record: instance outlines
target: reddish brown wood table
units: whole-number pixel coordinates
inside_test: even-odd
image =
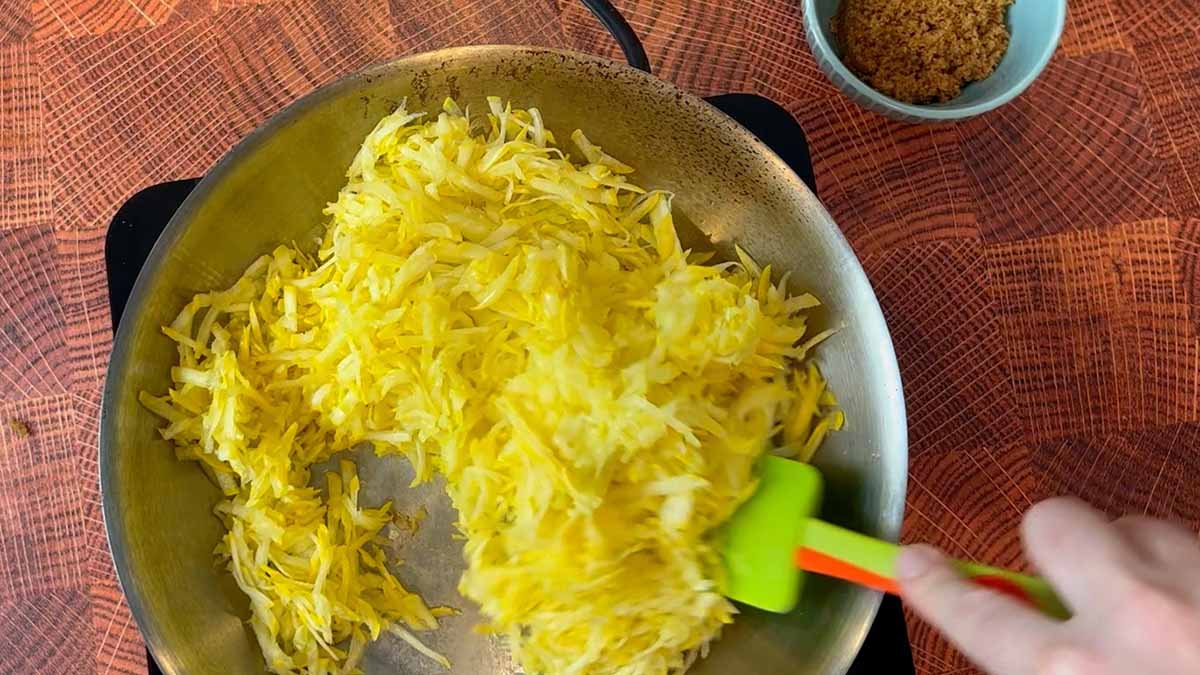
[[[1200,7],[1192,0],[1075,0],[1058,55],[1041,79],[1016,103],[957,126],[908,126],[858,110],[821,76],[805,46],[798,0],[618,2],[646,43],[657,73],[696,93],[756,91],[788,107],[809,135],[821,195],[863,260],[890,321],[906,386],[912,450],[906,540],[929,540],[959,555],[1020,565],[1015,533],[1021,511],[1045,495],[1073,492],[1108,510],[1171,517],[1200,528],[1200,201]],[[96,472],[98,405],[111,339],[103,260],[104,229],[120,202],[147,184],[200,174],[235,142],[289,100],[365,64],[435,47],[491,42],[551,45],[618,56],[614,44],[574,0],[273,0],[0,0],[0,422],[0,672],[145,673],[144,650],[113,575],[103,532]],[[930,631],[913,623],[914,657],[922,674],[970,672],[965,662]]]

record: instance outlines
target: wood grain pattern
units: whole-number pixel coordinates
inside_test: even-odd
[[[1030,96],[1020,98],[1011,105],[956,127],[969,172],[980,189],[974,190],[981,227],[981,237],[988,241],[1003,241],[1090,228],[1164,215],[1171,209],[1162,180],[1163,168],[1151,142],[1140,84],[1133,78],[1134,59],[1126,53],[1106,51],[1079,57],[1060,57],[1031,89]]]
[[[1192,47],[1195,43],[1196,34],[1194,29],[1136,42],[1138,71],[1144,78],[1143,86],[1154,118],[1153,133],[1156,155],[1166,166],[1166,189],[1179,214],[1195,214],[1200,212],[1200,112],[1194,104],[1200,92],[1200,60]]]
[[[1039,477],[1035,469],[1033,449],[1021,442],[1006,445],[972,446],[964,443],[953,449],[919,454],[910,460],[910,476],[906,518],[902,532],[904,541],[926,541],[960,558],[984,560],[1013,568],[1023,568],[1025,561],[1020,549],[1019,534],[1014,525],[1039,494]],[[909,629],[915,664],[919,673],[968,673],[974,671],[963,656],[945,647],[940,637],[930,627],[909,617]]]
[[[1015,396],[1006,347],[1002,336],[1000,312],[987,285],[986,259],[977,241],[960,240],[898,249],[864,257],[863,264],[874,283],[895,343],[910,347],[898,353],[909,418],[910,460],[914,460],[926,453],[938,454],[962,448],[994,448],[1022,440],[1026,422]],[[988,460],[989,470],[1003,472],[1003,465]],[[928,292],[932,281],[940,292]]]
[[[81,468],[75,458],[73,409],[68,396],[61,395],[3,404],[0,408],[6,419],[20,418],[30,433],[24,436],[7,425],[0,432],[6,451],[0,462],[0,488],[5,496],[5,507],[0,518],[0,550],[6,563],[0,571],[0,582],[5,598],[37,598],[53,592],[69,591],[82,588],[85,577],[86,553],[81,545],[85,526],[81,493]]]
[[[802,106],[794,111],[804,128],[814,130],[807,134],[813,149],[818,189],[834,217],[862,257],[899,247],[978,238],[980,234],[968,168],[957,128],[950,126],[924,126],[906,125],[869,113],[847,100],[836,100],[833,109]]]
[[[1061,48],[1043,77],[1021,99],[985,117],[955,125],[911,126],[875,117],[850,103],[819,73],[805,45],[798,1],[622,0],[617,3],[642,36],[658,74],[700,94],[750,90],[777,100],[799,119],[809,136],[822,197],[863,260],[890,321],[906,386],[912,453],[905,540],[928,540],[960,555],[1023,565],[1016,534],[1021,512],[1037,499],[1064,492],[1088,498],[1113,515],[1132,511],[1200,524],[1200,250],[1200,7],[1192,0],[1073,0]],[[618,49],[576,0],[0,0],[0,655],[0,672],[145,673],[144,649],[113,574],[103,532],[95,459],[100,392],[112,338],[103,267],[104,228],[120,202],[145,185],[200,174],[240,138],[293,99],[366,64],[438,47],[477,43],[522,43],[571,48],[614,57]],[[969,665],[932,631],[915,621],[910,630],[921,675],[971,672]]]
[[[0,228],[46,224],[51,214],[50,182],[43,124],[43,102],[41,94],[40,68],[31,45],[23,42],[0,44]]]
[[[308,0],[289,0],[225,11],[214,17],[216,40],[217,67],[220,75],[217,91],[239,137],[248,133],[273,113],[302,95],[347,73],[396,54],[396,38],[388,28],[391,17],[386,0],[348,0],[336,3]]]
[[[1019,408],[1027,419],[1030,438],[1039,440],[1078,434],[1106,434],[1196,420],[1200,413],[1200,394],[1196,374],[1200,368],[1200,341],[1191,322],[1177,268],[1172,264],[1170,223],[1161,219],[989,247],[988,251],[994,292],[999,301],[1003,330],[1014,367],[1012,377]]]

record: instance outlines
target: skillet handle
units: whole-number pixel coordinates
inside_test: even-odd
[[[650,64],[642,43],[630,25],[609,0],[581,0],[584,5],[600,22],[618,43],[629,65],[647,73],[651,72]]]

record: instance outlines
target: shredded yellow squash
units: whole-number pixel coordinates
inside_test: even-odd
[[[806,459],[843,417],[806,354],[826,333],[810,335],[803,313],[818,303],[811,295],[793,295],[739,250],[739,261],[705,266],[708,255],[682,250],[673,225],[670,194],[642,189],[627,178],[633,170],[575,132],[573,158],[560,149],[536,109],[514,110],[491,98],[489,115],[473,121],[450,100],[432,120],[402,108],[378,123],[353,161],[315,258],[291,245],[256,260],[228,290],[197,295],[163,332],[178,344],[179,362],[165,396],[142,395],[143,405],[167,421],[161,435],[174,442],[181,458],[198,461],[226,494],[215,510],[229,529],[217,551],[251,601],[253,627],[270,670],[277,673],[353,673],[366,644],[388,630],[445,665],[410,632],[435,628],[438,615],[396,581],[375,541],[390,507],[366,508],[358,503],[359,482],[349,461],[323,482],[310,476],[312,464],[366,441],[380,454],[405,455],[421,481],[440,471],[458,516],[468,568],[459,589],[489,617],[485,630],[502,635],[526,672],[550,675],[661,675],[682,672],[732,618],[734,607],[720,594],[721,566],[711,534],[754,491],[754,461],[775,442]]]

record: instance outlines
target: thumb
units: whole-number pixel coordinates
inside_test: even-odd
[[[996,675],[1035,673],[1041,655],[1047,650],[1059,629],[1059,625],[1016,601],[992,590],[975,584],[963,577],[940,552],[930,546],[918,545],[903,548],[896,562],[896,572],[905,602],[924,619],[935,626],[970,659],[984,669]]]

